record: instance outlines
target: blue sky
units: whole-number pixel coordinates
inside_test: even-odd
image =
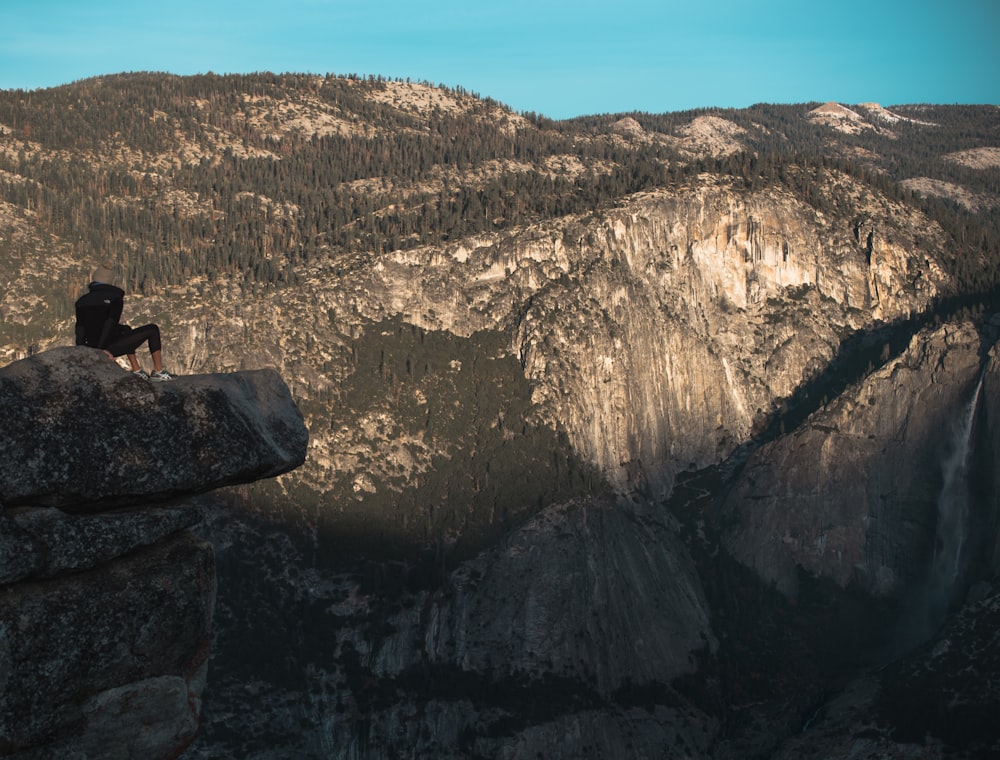
[[[485,4],[463,0],[247,0],[236,2],[213,0],[0,0],[0,89],[33,89],[54,86],[93,76],[128,71],[160,71],[183,74],[265,71],[379,75],[457,86],[494,98],[519,111],[533,111],[555,118],[630,111],[662,112],[714,106],[744,107],[757,102],[798,103],[812,101],[903,103],[1000,103],[1000,0],[849,0],[809,3],[798,0],[507,0]]]

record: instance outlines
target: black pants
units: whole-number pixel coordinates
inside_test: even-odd
[[[159,327],[155,324],[149,324],[136,328],[132,328],[127,325],[119,325],[120,332],[108,344],[105,348],[117,357],[127,354],[133,354],[144,342],[148,341],[148,348],[152,354],[162,349]]]

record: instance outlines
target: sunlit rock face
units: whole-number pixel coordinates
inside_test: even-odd
[[[643,196],[584,231],[573,243],[568,283],[558,282],[534,295],[519,326],[518,349],[541,403],[569,432],[576,447],[622,489],[639,486],[661,495],[668,492],[677,472],[717,462],[750,436],[756,419],[830,360],[844,334],[856,329],[876,310],[884,316],[898,316],[927,302],[941,273],[927,270],[926,286],[903,266],[894,247],[882,243],[881,273],[872,270],[869,255],[848,230],[833,227],[817,212],[776,191],[742,196],[711,185],[686,193]],[[876,297],[875,286],[884,276],[893,278],[893,299]]]
[[[926,307],[948,280],[932,260],[917,254],[910,225],[927,228],[926,241],[935,244],[941,233],[885,201],[855,199],[862,222],[820,212],[780,189],[737,190],[727,181],[703,176],[684,187],[629,196],[620,206],[583,217],[565,217],[502,233],[475,235],[454,243],[374,255],[368,259],[305,271],[300,293],[281,293],[280,303],[243,304],[225,315],[207,304],[163,303],[175,326],[176,352],[195,372],[272,363],[300,383],[306,396],[333,395],[336,409],[339,382],[351,372],[345,346],[372,323],[396,317],[427,330],[442,330],[461,338],[486,329],[502,332],[530,384],[542,421],[565,432],[576,454],[601,471],[621,493],[638,488],[658,497],[668,493],[678,472],[718,462],[751,435],[757,423],[833,357],[845,336],[881,320],[890,321]],[[296,477],[323,491],[321,465],[335,433],[318,424],[312,443],[317,456]],[[845,179],[835,192],[851,198],[861,192]]]
[[[0,740],[0,755],[34,759],[71,757],[176,758],[197,734],[208,665],[216,591],[215,556],[212,546],[189,531],[201,521],[200,509],[180,500],[225,483],[247,482],[296,467],[305,457],[307,435],[301,416],[282,381],[272,372],[185,378],[157,385],[126,373],[99,352],[84,348],[54,349],[0,369],[0,499]]]
[[[954,450],[968,446],[965,410],[976,392],[981,371],[979,335],[970,323],[917,333],[906,351],[813,414],[799,429],[754,451],[726,505],[733,523],[724,541],[729,551],[790,597],[797,593],[796,566],[845,586],[853,582],[874,594],[896,593],[919,578],[933,554],[938,521],[938,501],[946,480],[945,468]]]

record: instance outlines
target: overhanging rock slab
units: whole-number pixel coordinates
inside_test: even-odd
[[[154,383],[127,373],[101,352],[83,347],[66,347],[51,350],[0,368],[0,500],[8,507],[20,505],[50,506],[73,512],[90,512],[203,492],[222,486],[272,477],[293,469],[303,463],[309,438],[303,420],[282,378],[271,369],[180,377],[171,382]]]

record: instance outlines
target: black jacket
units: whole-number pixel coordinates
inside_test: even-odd
[[[90,283],[89,292],[77,299],[75,306],[76,318],[76,345],[83,345],[103,349],[120,332],[119,323],[123,308],[124,291],[116,286],[100,283]]]

